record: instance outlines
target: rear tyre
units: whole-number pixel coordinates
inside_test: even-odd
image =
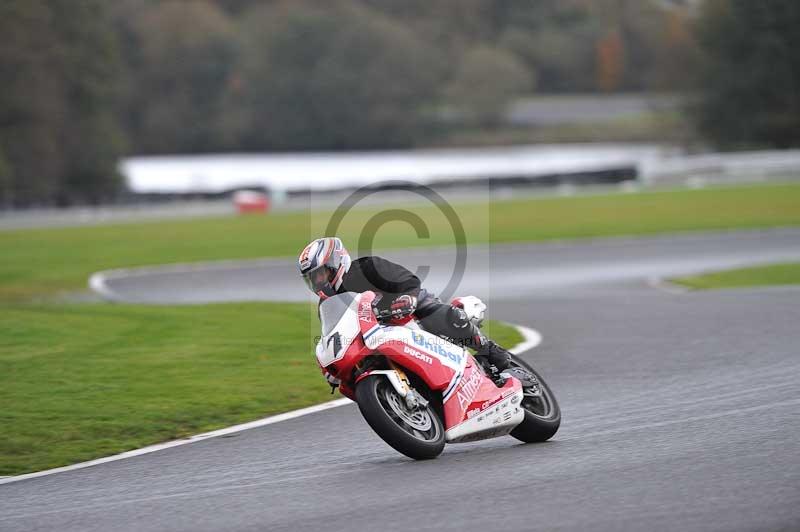
[[[546,441],[556,433],[560,425],[561,417],[560,408],[555,397],[547,384],[541,376],[534,368],[517,356],[511,355],[510,365],[522,368],[536,376],[540,386],[540,395],[533,394],[523,389],[523,398],[521,405],[525,412],[524,420],[515,429],[511,431],[510,435],[526,443],[533,443]]]
[[[387,378],[381,375],[370,375],[358,383],[355,391],[356,401],[363,416],[372,429],[388,444],[399,452],[411,458],[420,460],[434,458],[442,453],[445,443],[445,433],[442,421],[430,403],[427,407],[413,410],[408,408],[403,397],[399,395]]]

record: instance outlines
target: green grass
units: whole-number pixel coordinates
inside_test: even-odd
[[[487,320],[482,327],[485,334],[494,340],[502,346],[511,347],[523,341],[523,337],[521,335],[516,329],[501,322],[491,320]]]
[[[0,445],[0,475],[43,469],[110,454],[322,401],[328,396],[314,361],[309,319],[316,319],[307,305],[256,304],[161,307],[102,304],[69,305],[12,305],[0,309],[0,423],[4,427]]]
[[[233,217],[71,228],[0,231],[0,300],[26,300],[85,287],[88,275],[97,270],[140,265],[271,256],[293,256],[313,237],[323,233],[331,214],[322,212],[310,216],[304,213],[277,214],[263,217]],[[560,198],[538,198],[456,206],[470,242],[506,242],[623,235],[638,235],[677,231],[753,228],[800,224],[800,184],[718,188]],[[446,220],[436,207],[409,207],[429,225],[431,238],[419,239],[407,224],[391,222],[379,231],[375,242],[377,248],[453,244],[452,232]],[[354,210],[345,220],[339,234],[351,248],[356,248],[357,239],[365,223],[377,212],[373,210]]]
[[[800,263],[784,263],[778,264],[720,271],[694,276],[674,279],[670,281],[695,289],[711,289],[760,286],[800,284]]]
[[[9,305],[0,308],[0,422],[4,432],[0,441],[0,475],[18,474],[78,462],[322,402],[332,398],[316,364],[313,352],[313,337],[320,332],[313,306],[301,304],[253,303],[177,307],[103,304]],[[514,329],[495,323],[488,326],[499,342],[511,345],[522,339]]]

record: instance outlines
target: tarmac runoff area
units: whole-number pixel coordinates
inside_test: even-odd
[[[800,325],[800,290],[782,287],[679,293],[654,288],[652,279],[717,268],[800,259],[800,231],[793,229],[487,247],[470,250],[466,273],[457,292],[487,297],[491,317],[532,327],[543,334],[541,345],[523,355],[545,375],[563,407],[563,422],[559,433],[548,443],[527,446],[509,437],[447,447],[441,458],[418,463],[400,456],[373,434],[352,404],[114,462],[0,485],[0,530],[315,530],[332,527],[353,530],[478,530],[794,530],[800,528],[800,383]],[[262,261],[182,270],[114,273],[103,276],[103,284],[117,300],[190,303],[242,299],[244,285],[250,288],[247,299],[298,299],[303,290],[290,261]],[[386,253],[387,257],[432,267],[425,284],[435,291],[447,284],[452,257],[444,249]]]

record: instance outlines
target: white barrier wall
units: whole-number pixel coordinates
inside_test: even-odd
[[[267,154],[131,157],[122,161],[120,168],[132,191],[138,193],[216,193],[235,189],[261,187],[279,191],[316,190],[357,187],[389,180],[405,180],[426,184],[455,179],[465,181],[495,177],[529,177],[599,171],[616,168],[635,167],[645,160],[658,156],[662,149],[651,145],[601,145],[583,144],[463,149],[325,153]]]
[[[120,169],[134,193],[217,193],[237,189],[263,187],[279,194],[296,190],[319,190],[352,188],[389,180],[404,180],[425,184],[454,180],[465,181],[497,177],[525,177],[530,178],[635,167],[639,179],[647,184],[691,179],[697,177],[713,179],[756,179],[800,172],[800,150],[771,151],[684,155],[675,149],[643,144],[571,144],[488,148],[359,152],[267,154],[235,154],[133,157],[122,160]]]

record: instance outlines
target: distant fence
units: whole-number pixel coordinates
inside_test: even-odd
[[[639,165],[639,177],[647,183],[684,183],[690,185],[704,181],[717,182],[755,181],[779,178],[800,178],[800,150],[772,150],[764,151],[701,154],[695,155],[678,155],[645,160]]]

